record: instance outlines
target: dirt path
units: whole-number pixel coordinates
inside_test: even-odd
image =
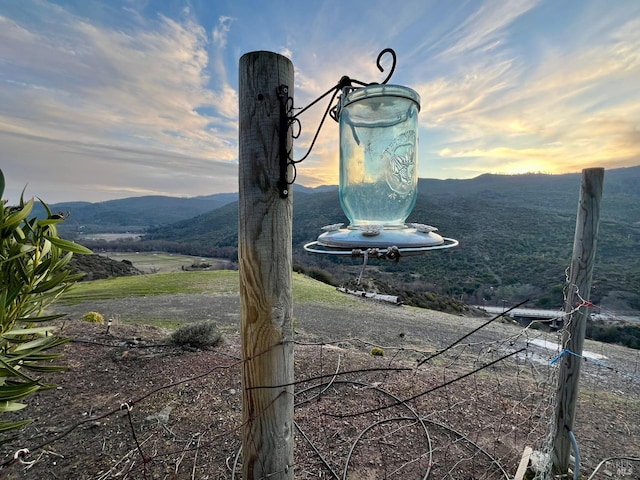
[[[490,318],[477,318],[460,316],[429,310],[394,305],[362,299],[356,308],[348,309],[312,302],[295,302],[293,314],[296,320],[298,332],[309,339],[328,342],[354,337],[380,345],[412,344],[417,347],[440,349],[479,326]],[[225,333],[232,334],[238,332],[240,319],[240,301],[238,295],[178,294],[123,298],[70,305],[57,305],[53,311],[67,314],[69,318],[78,319],[88,311],[97,310],[105,317],[126,323],[145,323],[173,325],[186,321],[214,320]],[[495,322],[473,336],[473,342],[486,342],[494,339],[517,334],[522,329],[502,322]]]
[[[361,299],[357,308],[348,309],[312,302],[298,302],[294,304],[294,317],[297,321],[298,338],[310,341],[331,343],[340,340],[356,338],[375,345],[413,348],[432,352],[446,347],[491,319],[454,315],[436,311],[389,304],[365,299]],[[235,335],[239,332],[240,312],[239,295],[177,294],[122,298],[71,305],[57,305],[53,311],[65,313],[71,318],[78,319],[87,311],[98,310],[104,317],[127,323],[148,323],[164,325],[175,325],[185,321],[214,320],[226,335]],[[552,347],[559,342],[559,335],[531,329],[523,333],[523,328],[508,321],[499,319],[465,339],[464,344],[483,346],[491,342],[511,348],[527,348],[534,361],[546,362],[559,352]],[[587,340],[584,349],[600,358],[604,358],[610,368],[640,376],[640,351]]]

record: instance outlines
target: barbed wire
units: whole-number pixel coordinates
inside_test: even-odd
[[[525,446],[532,446],[545,454],[545,434],[553,413],[557,356],[573,354],[559,349],[556,334],[511,326],[501,336],[479,335],[495,318],[473,327],[471,321],[467,332],[445,345],[407,345],[405,338],[397,345],[382,345],[389,356],[379,359],[363,355],[362,345],[371,346],[373,342],[352,337],[316,342],[295,341],[300,354],[317,362],[305,361],[294,383],[276,387],[297,386],[295,427],[299,439],[296,461],[296,478],[311,478],[321,473],[339,479],[378,471],[385,478],[460,478],[463,472],[476,478],[495,479],[510,478]],[[236,477],[241,461],[239,433],[243,425],[238,415],[240,399],[234,386],[243,362],[234,358],[233,345],[206,354],[218,362],[202,372],[136,393],[127,391],[126,385],[113,392],[132,400],[117,403],[103,412],[56,426],[58,432],[40,441],[33,441],[38,427],[19,442],[31,448],[14,449],[2,469],[21,468],[39,478],[47,468],[58,470],[64,462],[78,462],[77,457],[70,460],[56,457],[57,466],[45,466],[54,455],[67,455],[67,439],[86,428],[93,428],[94,423],[111,418],[116,430],[85,452],[93,458],[109,457],[111,461],[95,472],[95,478],[152,478],[169,465],[177,478],[195,478],[214,457],[222,459],[214,472]],[[601,371],[632,381],[620,384],[621,398],[638,395],[637,370],[630,372],[621,364],[582,356],[594,395],[590,401],[609,407],[612,394]],[[161,400],[208,413],[212,419],[190,425],[160,423],[151,427],[141,418]],[[217,393],[217,408],[228,408],[235,414],[218,422],[215,417],[223,410],[202,410],[203,397]],[[75,344],[73,348],[108,349],[114,346],[99,342]],[[636,425],[626,425],[630,436],[640,434]],[[602,354],[618,347],[602,345]],[[220,392],[224,388],[235,392],[224,397]],[[640,404],[629,405],[640,415]],[[193,458],[188,470],[184,459]],[[169,364],[173,357],[161,358]]]

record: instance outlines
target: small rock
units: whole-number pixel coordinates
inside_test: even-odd
[[[145,418],[146,421],[156,421],[160,424],[164,424],[164,425],[168,424],[169,420],[170,413],[172,410],[172,406],[166,406],[160,411],[154,414],[150,415]]]

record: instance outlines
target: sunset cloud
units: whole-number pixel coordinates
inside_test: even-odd
[[[524,171],[569,172],[590,166],[619,167],[639,164],[640,103],[640,4],[572,0],[559,4],[550,0],[484,1],[455,5],[444,2],[374,3],[357,0],[338,16],[328,3],[258,10],[248,3],[194,5],[190,2],[73,1],[61,5],[44,0],[24,0],[17,9],[15,1],[0,4],[0,163],[15,197],[26,183],[30,192],[57,200],[104,199],[130,195],[200,195],[237,189],[238,102],[237,77],[239,57],[251,50],[274,50],[293,60],[295,69],[295,108],[305,107],[346,75],[369,83],[385,78],[374,63],[381,49],[393,46],[399,59],[391,82],[410,86],[421,94],[419,172],[421,177],[466,178],[488,172],[519,173]],[[298,182],[310,186],[338,182],[338,125],[328,118],[309,158],[298,166]],[[299,117],[303,127],[294,149],[295,159],[306,154],[330,97]],[[389,69],[389,55],[382,62]]]

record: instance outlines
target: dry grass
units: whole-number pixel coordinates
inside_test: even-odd
[[[336,372],[357,371],[302,383],[296,386],[296,479],[327,478],[373,479],[383,478],[422,479],[427,472],[432,479],[498,479],[513,475],[525,445],[537,446],[545,438],[551,412],[548,394],[554,389],[527,361],[509,360],[442,388],[435,388],[486,364],[501,354],[483,349],[457,349],[414,371],[387,371],[386,367],[412,368],[421,354],[412,349],[387,351],[384,358],[369,355],[371,345],[353,340],[331,345],[298,345],[296,352],[296,378],[303,380]],[[154,478],[169,479],[232,479],[234,460],[240,446],[241,384],[238,338],[232,336],[214,350],[188,352],[164,345],[169,331],[153,327],[115,324],[107,336],[104,326],[69,321],[64,329],[78,340],[65,346],[64,362],[70,370],[52,378],[60,388],[34,396],[24,414],[37,418],[17,440],[1,449],[6,461],[20,448],[29,448],[31,465],[14,464],[0,472],[7,479],[71,478],[76,479]],[[580,438],[586,472],[607,455],[638,453],[640,433],[640,404],[637,391],[622,380],[615,388],[588,381],[579,405],[580,422],[575,434]],[[396,401],[416,396],[415,401]]]

